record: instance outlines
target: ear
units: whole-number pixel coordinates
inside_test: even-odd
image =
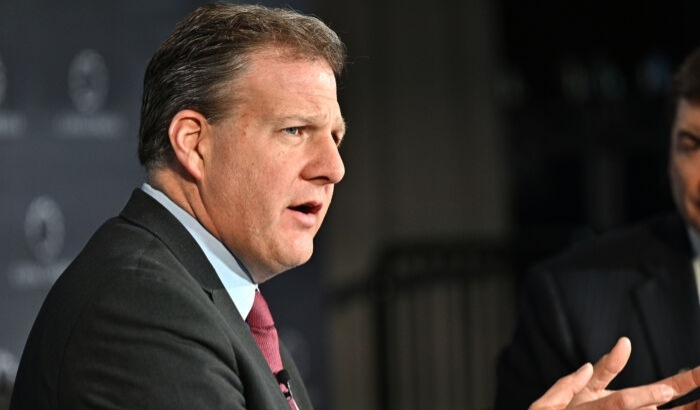
[[[175,115],[172,120],[168,131],[169,139],[175,155],[178,161],[183,167],[194,179],[198,180],[202,178],[204,166],[204,157],[202,147],[203,143],[209,136],[211,129],[205,117],[197,111],[191,110],[182,110]]]

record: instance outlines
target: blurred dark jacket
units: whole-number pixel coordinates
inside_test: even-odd
[[[632,355],[626,367],[609,387],[616,389],[649,383],[700,364],[700,310],[692,263],[693,256],[687,230],[679,215],[672,213],[633,226],[611,232],[576,246],[534,268],[523,282],[517,328],[511,345],[504,350],[498,364],[498,383],[495,410],[526,409],[561,377],[573,372],[586,362],[594,363],[612,348],[619,337],[628,336],[632,343]]]

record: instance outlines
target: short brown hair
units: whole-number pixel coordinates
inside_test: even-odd
[[[210,4],[196,9],[180,22],[152,57],[146,70],[144,80],[138,153],[140,162],[149,170],[164,165],[173,153],[168,136],[168,127],[175,114],[184,109],[191,109],[200,113],[210,121],[215,122],[223,117],[226,104],[233,100],[226,92],[226,86],[236,79],[247,64],[251,53],[266,47],[279,47],[289,50],[291,57],[311,60],[320,59],[326,60],[337,77],[342,72],[345,62],[345,47],[335,32],[315,17],[301,14],[292,10],[254,5]]]

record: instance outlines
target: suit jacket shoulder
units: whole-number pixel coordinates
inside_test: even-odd
[[[685,225],[677,213],[669,213],[629,226],[616,229],[574,245],[570,249],[555,256],[536,266],[535,270],[555,270],[559,271],[571,268],[578,270],[603,266],[607,268],[634,266],[649,260],[658,259],[664,260],[670,257],[686,257],[690,255],[691,251]]]
[[[289,409],[288,405],[258,348],[215,273],[196,243],[174,217],[149,196],[139,190],[134,193],[119,217],[107,221],[93,236],[80,254],[56,282],[44,303],[28,339],[17,375],[11,409],[98,409],[102,408],[183,409]],[[304,402],[301,408],[310,409],[312,404]]]

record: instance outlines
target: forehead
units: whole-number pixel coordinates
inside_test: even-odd
[[[688,99],[680,99],[677,104],[676,111],[675,121],[677,125],[686,124],[690,125],[691,124],[696,125],[700,128],[700,102],[687,100]]]
[[[250,53],[248,64],[232,85],[232,92],[234,96],[234,106],[246,106],[264,111],[267,115],[292,115],[292,114],[327,117],[332,121],[337,121],[340,116],[340,109],[337,99],[335,76],[329,64],[324,59],[309,59],[296,56],[290,50],[275,48],[267,48]]]
[[[335,76],[328,62],[321,58],[308,58],[288,48],[272,47],[266,47],[249,54],[248,62],[240,77],[240,85],[247,83],[260,86],[261,85],[291,86],[302,83],[316,87],[329,88],[325,91],[331,91],[335,97]]]

